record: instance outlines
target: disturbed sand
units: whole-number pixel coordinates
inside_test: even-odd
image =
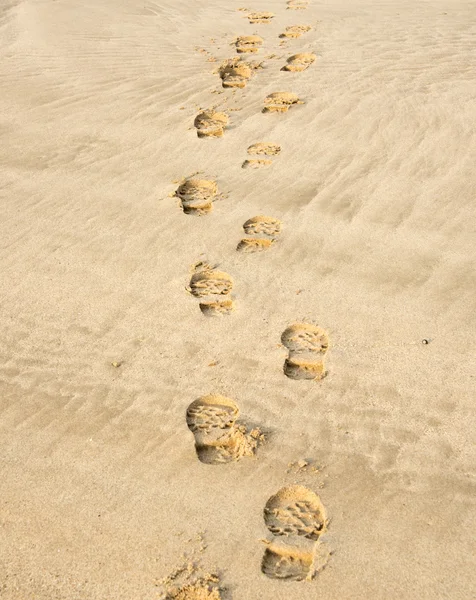
[[[476,566],[472,543],[475,526],[475,420],[474,411],[476,312],[474,69],[476,17],[472,0],[289,1],[147,0],[6,0],[0,8],[0,456],[0,597],[5,600],[143,600],[162,598],[248,600],[371,600],[428,599],[470,600],[474,593]],[[306,511],[306,530],[291,524],[289,545],[280,542],[281,525],[272,520],[279,510],[290,522],[296,516],[280,503],[289,500]],[[276,580],[273,552],[287,554],[311,581]],[[295,334],[311,344],[302,349],[289,334]]]

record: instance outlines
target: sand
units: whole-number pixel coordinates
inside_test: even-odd
[[[5,600],[147,600],[167,597],[239,600],[473,599],[476,565],[473,543],[475,524],[475,191],[475,5],[471,0],[343,0],[302,2],[190,0],[138,1],[8,0],[0,7],[0,278],[0,597]],[[224,89],[218,71],[225,60],[257,61],[243,87]],[[175,195],[179,186],[192,177],[212,182],[213,194],[201,209]],[[281,535],[282,523],[269,530],[265,508],[274,497],[294,502],[277,513],[308,523]],[[198,137],[194,119],[207,110],[227,115],[220,136]],[[303,582],[274,578],[276,553],[305,576]],[[192,295],[190,284],[196,270],[229,277],[207,278],[207,296]],[[208,397],[225,399],[205,410],[204,423],[191,421],[189,406]],[[266,97],[279,91],[300,101],[263,113]],[[237,54],[236,38],[256,35],[264,40],[252,52]],[[316,56],[304,70],[282,71],[294,55]],[[278,146],[281,151],[253,159],[246,150],[255,144]],[[293,341],[282,344],[282,332],[300,323],[311,327]],[[257,216],[272,220],[249,236],[244,225]],[[252,24],[246,16],[254,11],[275,14]],[[269,223],[279,222],[279,236]]]

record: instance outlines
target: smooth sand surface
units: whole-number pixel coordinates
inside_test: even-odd
[[[0,454],[0,597],[4,600],[158,600],[167,592],[161,581],[183,563],[183,552],[196,556],[204,572],[217,572],[227,600],[474,599],[476,564],[474,555],[475,505],[475,170],[475,3],[471,0],[353,0],[311,1],[307,7],[292,11],[283,0],[221,0],[6,0],[0,6]],[[262,574],[261,561],[271,535],[262,516],[266,503],[280,488],[298,483],[319,495],[329,520],[318,546],[328,565],[310,582],[279,581]],[[199,461],[186,415],[190,403],[209,394],[230,398],[239,408],[242,422],[268,436],[254,456],[217,464]],[[287,353],[280,336],[290,324],[313,323],[328,333],[327,377],[319,381],[288,378],[282,372]],[[203,261],[232,277],[232,313],[209,319],[199,310],[200,299],[187,292],[194,264]],[[265,40],[256,53],[239,55],[263,63],[241,89],[223,89],[217,70],[222,62],[236,57],[236,37],[257,34]],[[218,182],[212,210],[201,216],[184,213],[175,192],[182,179],[195,174]],[[260,253],[236,252],[244,222],[261,214],[283,222],[277,241]],[[230,121],[221,138],[198,138],[193,119],[208,108],[227,113]],[[264,99],[273,92],[292,92],[302,101],[283,113],[263,113]],[[248,147],[261,142],[280,145],[280,154],[256,157],[273,163],[243,170]],[[302,72],[282,72],[289,56],[313,52],[317,59]],[[242,7],[275,13],[269,24],[250,24]],[[311,25],[311,30],[295,40],[278,37],[290,25]]]

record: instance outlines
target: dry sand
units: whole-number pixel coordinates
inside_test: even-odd
[[[1,483],[0,506],[0,597],[4,600],[149,600],[163,597],[247,600],[474,599],[476,565],[472,545],[475,527],[475,174],[475,3],[471,0],[353,0],[313,1],[294,10],[283,0],[242,5],[242,0],[5,0],[0,7],[0,212],[1,230],[0,381]],[[318,566],[328,565],[310,582],[278,581],[261,573],[261,558],[273,537],[263,520],[265,504],[281,487],[299,484],[318,494],[329,520],[319,541]],[[185,413],[192,402],[210,394],[231,399],[227,434],[240,432],[247,443],[258,430],[268,435],[254,456],[208,464],[199,460]],[[282,373],[289,350],[280,343],[282,331],[295,322],[315,324],[328,333],[327,376],[319,381],[292,379]],[[232,278],[222,318],[206,318],[188,287],[196,263],[206,262]],[[236,58],[236,37],[258,34],[264,41],[256,53],[239,55],[264,63],[241,89],[223,89],[217,70],[224,60]],[[181,180],[195,174],[218,182],[212,208],[201,216],[184,213],[175,192]],[[237,252],[245,221],[262,214],[282,221],[280,236],[261,253]],[[228,114],[229,122],[220,138],[197,138],[195,116],[209,108]],[[279,144],[281,151],[254,169],[242,169],[249,146],[259,143]],[[285,114],[262,112],[265,96],[288,91],[301,100]],[[169,590],[180,565],[199,557],[199,583],[181,573],[189,588]],[[312,52],[317,58],[302,72],[282,72],[289,56]],[[267,24],[250,24],[242,7],[275,14]],[[313,26],[299,38],[279,38],[287,26]]]

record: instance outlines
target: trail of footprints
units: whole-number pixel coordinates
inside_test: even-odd
[[[264,522],[272,536],[267,542],[260,569],[269,578],[298,581],[311,579],[325,564],[318,551],[321,537],[327,529],[326,512],[320,498],[313,492],[299,484],[281,489],[268,500],[264,509]],[[209,465],[232,463],[255,454],[264,437],[259,428],[249,429],[239,418],[239,407],[233,400],[216,394],[199,397],[189,405],[186,412],[186,424],[193,434],[198,460]],[[316,325],[308,323],[293,323],[281,335],[281,343],[288,353],[283,368],[284,375],[293,380],[321,380],[327,375],[323,362],[329,346],[328,334]],[[203,316],[214,317],[230,315],[234,309],[232,294],[234,283],[230,275],[207,263],[200,262],[193,267],[188,291],[199,303]],[[245,60],[244,55],[255,55],[263,46],[264,40],[260,35],[241,35],[233,41],[238,57],[224,61],[217,71],[224,88],[243,89],[262,63]],[[214,179],[191,177],[182,181],[175,193],[185,214],[202,216],[210,213],[218,193],[217,184]],[[279,238],[282,228],[281,220],[273,217],[259,215],[248,219],[243,225],[244,237],[239,241],[236,250],[241,253],[254,253],[268,250]],[[193,123],[199,138],[222,138],[229,122],[227,114],[214,108],[200,112]],[[256,142],[247,148],[248,157],[242,164],[242,168],[262,168],[272,164],[272,159],[281,153],[281,145],[271,142]],[[297,94],[289,92],[273,92],[265,98],[262,113],[285,113],[291,108],[304,103]],[[311,52],[301,52],[290,56],[280,71],[295,72],[305,71],[316,61],[316,55]],[[296,39],[312,30],[309,25],[291,25],[278,36],[283,39]],[[270,12],[250,12],[245,15],[251,25],[269,24],[275,15]],[[305,10],[310,2],[306,0],[287,0],[286,5],[288,10]]]

